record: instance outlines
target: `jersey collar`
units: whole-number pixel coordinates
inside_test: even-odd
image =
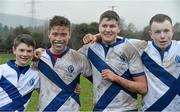
[[[170,48],[172,43],[171,41],[171,44],[164,49],[165,50],[160,49],[156,44],[155,46],[154,40],[152,43],[155,48],[157,49],[160,54],[161,58],[161,62],[163,60],[164,56],[164,52],[167,52]]]
[[[29,70],[30,66],[31,65],[23,66],[23,70],[21,66],[21,71],[20,68],[19,69],[17,64],[15,64],[15,60],[10,60],[7,62],[7,66],[8,65],[12,68],[17,72],[18,78],[19,80],[20,75],[23,74],[24,74]]]
[[[50,57],[51,61],[54,67],[55,61],[53,55],[48,48],[47,50],[46,48],[46,52]],[[70,48],[66,47],[63,52],[59,55],[59,58],[63,57],[69,50],[69,49]]]

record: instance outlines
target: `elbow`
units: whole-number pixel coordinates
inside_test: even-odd
[[[144,85],[139,93],[140,94],[143,96],[145,96],[147,94],[148,90],[148,89],[147,85]]]
[[[141,93],[142,96],[145,96],[147,94],[147,90],[143,90]]]

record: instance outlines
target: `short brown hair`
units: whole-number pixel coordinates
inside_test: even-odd
[[[159,22],[160,23],[166,21],[164,20],[168,20],[172,25],[172,21],[170,17],[164,14],[156,14],[156,15],[152,17],[149,23],[149,26],[151,26],[153,22]]]
[[[99,24],[104,18],[108,18],[108,20],[112,20],[112,19],[116,20],[119,26],[120,26],[120,18],[118,14],[114,11],[110,10],[109,10],[105,11],[105,12],[101,14],[99,21]]]
[[[14,40],[13,47],[16,48],[19,44],[23,43],[29,46],[32,46],[34,49],[36,47],[36,43],[34,39],[33,39],[31,35],[27,34],[21,34],[17,36],[16,37]]]
[[[62,16],[54,16],[51,20],[50,18],[49,29],[50,31],[52,27],[57,26],[65,26],[69,28],[70,30],[71,25],[70,21],[66,18]]]

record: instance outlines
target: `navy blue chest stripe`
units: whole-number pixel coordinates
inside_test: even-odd
[[[51,101],[51,102],[45,109],[44,111],[56,111],[67,101],[70,96],[79,104],[80,104],[79,99],[79,97],[74,91],[79,80],[79,76],[78,76],[68,85],[59,77],[57,73],[48,66],[44,61],[40,60],[38,66],[39,70],[50,80],[60,88],[63,90]]]
[[[161,111],[167,107],[169,105],[176,95],[180,95],[180,86],[177,85],[180,85],[180,77],[177,78],[179,79],[177,79],[167,71],[156,63],[155,61],[150,58],[146,52],[143,53],[141,58],[142,58],[143,63],[148,70],[155,76],[159,79],[165,84],[169,87],[169,90],[159,99],[146,110],[149,111]]]
[[[9,60],[7,63],[7,65],[14,69],[17,73],[18,77],[18,80],[21,74],[23,75],[24,74],[29,70],[30,66],[30,65],[25,66],[21,72],[20,69],[19,70],[18,65],[15,64],[15,60]]]
[[[136,99],[137,97],[137,95],[127,90],[120,85],[116,83],[112,83],[111,85],[105,92],[101,97],[97,103],[97,105],[96,103],[93,110],[96,111],[103,111],[110,103],[117,95],[120,91],[121,90],[123,90],[134,98]],[[93,65],[96,67],[99,72],[100,72],[104,69],[109,69],[115,73],[116,75],[117,73],[109,66],[98,56],[94,53],[92,49],[89,48],[88,51],[88,57]],[[131,79],[129,71],[128,70],[121,76],[123,77],[130,80]]]
[[[2,76],[1,80],[0,81],[0,85],[3,89],[8,95],[10,98],[11,100],[12,98],[12,102],[8,104],[3,106],[4,107],[0,107],[0,111],[14,111],[18,110],[19,111],[23,111],[24,109],[24,104],[27,103],[28,100],[30,99],[32,92],[31,92],[24,96],[21,95],[16,87],[4,77]]]
[[[142,55],[142,58],[141,56],[144,65],[148,68],[149,71],[157,77],[164,83],[168,86],[172,86],[170,85],[177,79],[175,78],[168,72],[163,68],[160,66],[149,57],[147,53],[144,52]]]

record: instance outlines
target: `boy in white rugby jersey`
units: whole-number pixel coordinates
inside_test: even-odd
[[[0,65],[0,111],[23,111],[25,110],[27,106],[33,90],[36,88],[38,88],[38,80],[39,82],[38,71],[35,69],[30,67],[29,62],[32,59],[34,51],[35,46],[35,42],[30,35],[24,34],[20,34],[22,35],[18,35],[14,40],[13,48],[13,52],[15,56],[15,60],[10,60],[5,64]]]
[[[114,112],[137,110],[137,93],[145,95],[147,91],[147,87],[145,75],[143,66],[139,55],[137,49],[131,43],[131,41],[126,38],[117,36],[121,30],[120,19],[117,13],[109,10],[104,12],[100,17],[99,24],[99,32],[101,37],[101,41],[87,44],[82,47],[80,51],[86,54],[92,65],[93,73],[93,80],[94,102],[94,111],[116,111]],[[91,37],[91,34],[88,34],[84,37]]]
[[[144,96],[143,101],[143,111],[180,111],[180,49],[179,51],[180,45],[180,41],[172,41],[174,30],[172,23],[172,21],[170,17],[164,14],[157,14],[151,18],[149,25],[150,27],[149,34],[153,41],[149,41],[147,46],[141,56],[143,64],[144,64],[147,77],[148,87],[148,93]]]
[[[147,77],[148,87],[148,92],[143,98],[143,106],[142,110],[145,111],[180,111],[180,79],[180,53],[178,49],[180,48],[180,41],[178,41],[172,40],[174,32],[174,27],[173,29],[172,21],[170,17],[164,14],[157,14],[152,17],[149,24],[150,30],[149,29],[149,34],[152,39],[152,41],[148,41],[148,45],[147,42],[139,40],[133,40],[133,45],[141,49],[142,52],[140,52],[142,61],[144,65],[145,71]],[[95,36],[88,34],[90,35],[84,38],[84,42],[96,41],[96,36]]]
[[[39,107],[39,111],[75,111],[80,111],[80,107],[79,96],[75,93],[75,89],[79,81],[79,77],[81,73],[82,74],[86,77],[91,76],[91,67],[89,62],[85,56],[72,49],[71,49],[67,46],[70,38],[71,38],[71,26],[70,22],[67,18],[60,16],[55,16],[50,20],[49,27],[49,33],[48,37],[49,37],[51,43],[51,47],[43,52],[38,63],[38,67],[41,73],[40,76],[40,88]]]

